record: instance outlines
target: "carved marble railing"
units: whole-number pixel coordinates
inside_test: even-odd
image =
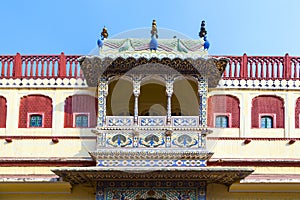
[[[197,128],[199,125],[199,117],[197,116],[172,116],[171,119],[171,124],[167,124],[167,117],[165,116],[139,116],[138,119],[138,123],[134,125],[134,117],[132,116],[106,116],[106,122],[105,126],[110,128],[117,127],[121,128],[122,127],[132,127],[135,125],[138,127],[142,128],[161,127],[166,127],[183,128],[187,127],[192,128]]]
[[[166,116],[139,116],[138,119],[138,125],[142,127],[160,127],[168,125],[166,123]]]
[[[199,117],[197,116],[172,116],[171,119],[171,123],[172,121],[171,125],[174,127],[195,127],[199,126]]]
[[[109,127],[129,127],[134,125],[134,117],[130,116],[107,116],[106,119],[106,126]]]

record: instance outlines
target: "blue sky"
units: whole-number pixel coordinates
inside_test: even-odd
[[[152,19],[156,19],[158,28],[166,28],[175,30],[187,35],[192,38],[197,39],[201,21],[206,19],[206,26],[208,33],[208,39],[211,44],[209,53],[215,55],[241,55],[245,52],[249,55],[278,55],[282,56],[286,53],[300,57],[300,0],[294,0],[205,0],[137,0],[129,1],[121,0],[117,1],[89,0],[12,0],[6,1],[2,0],[0,6],[0,55],[13,54],[17,52],[24,54],[58,54],[63,51],[67,54],[87,54],[96,47],[96,41],[104,25],[108,28],[109,35],[112,36],[124,31],[144,27],[151,27]]]

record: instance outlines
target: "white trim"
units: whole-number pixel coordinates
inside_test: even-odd
[[[90,113],[84,112],[75,112],[77,113],[73,113],[73,128],[89,128],[90,126]],[[79,115],[87,115],[88,117],[88,126],[86,127],[76,127],[76,116]]]
[[[44,124],[45,126],[44,121],[45,119],[44,114],[45,116],[44,112],[37,112],[29,113],[28,111],[27,116],[27,128],[44,128]],[[30,120],[32,119],[30,119],[32,115],[41,115],[42,117],[42,126],[40,127],[31,127],[30,124]]]

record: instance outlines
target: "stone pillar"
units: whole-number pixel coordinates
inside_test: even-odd
[[[167,77],[166,80],[166,86],[167,102],[167,124],[170,125],[171,123],[171,99],[173,92],[173,87],[174,79],[171,77]]]
[[[138,121],[138,111],[139,113],[138,106],[138,98],[140,94],[140,85],[141,81],[140,77],[133,77],[133,93],[135,98],[134,99],[134,125],[135,123],[137,126]]]
[[[101,77],[98,83],[98,119],[97,126],[100,127],[101,127],[105,125],[106,117],[106,98],[108,94],[108,81],[106,77]]]
[[[199,104],[199,122],[201,127],[206,129],[207,127],[207,102],[208,84],[207,80],[201,77],[199,77],[198,80],[198,91],[200,99]]]

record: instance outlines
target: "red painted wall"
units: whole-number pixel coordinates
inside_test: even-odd
[[[208,98],[208,126],[210,127],[214,127],[214,113],[231,113],[232,125],[231,127],[234,128],[239,128],[240,124],[240,117],[239,100],[235,97],[228,95],[215,95]]]
[[[29,95],[21,98],[20,104],[19,117],[19,128],[27,128],[27,122],[28,114],[26,113],[33,113],[37,112],[44,113],[44,128],[51,128],[52,126],[52,99],[46,96],[40,95]]]
[[[64,111],[65,113],[64,122],[64,126],[65,128],[69,128],[73,127],[73,113],[90,113],[90,127],[96,127],[97,123],[97,117],[98,105],[97,98],[87,95],[76,95],[68,97],[65,101]]]
[[[6,99],[4,97],[0,96],[0,128],[5,128],[6,126],[6,118],[7,112]]]
[[[295,128],[300,128],[299,120],[300,108],[300,98],[298,98],[296,102],[295,115]]]
[[[259,128],[259,114],[262,113],[272,113],[276,114],[276,128],[284,128],[284,103],[282,99],[278,97],[274,96],[257,96],[259,97],[255,97],[252,101],[252,110],[251,114],[252,128]]]

